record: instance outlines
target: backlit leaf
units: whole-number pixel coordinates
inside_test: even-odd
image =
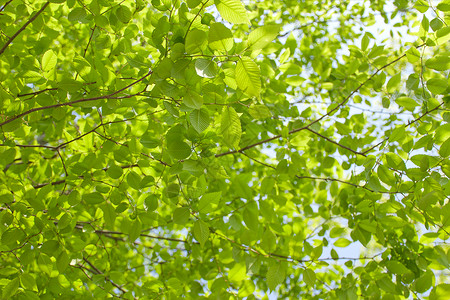
[[[236,112],[232,107],[225,107],[222,112],[220,131],[225,142],[229,147],[235,148],[239,148],[239,144],[242,132],[241,125],[239,117]]]
[[[238,87],[245,92],[249,96],[259,97],[260,93],[261,86],[260,77],[260,70],[258,66],[251,58],[247,57],[242,57],[238,62],[236,68],[235,74]]]
[[[240,24],[245,23],[250,24],[248,19],[247,12],[244,6],[240,0],[214,0],[216,7],[223,19],[231,23],[236,24]]]

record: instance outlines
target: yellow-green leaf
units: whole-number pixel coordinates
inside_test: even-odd
[[[247,14],[247,12],[244,6],[240,0],[214,0],[216,7],[223,19],[231,23],[236,24],[244,24],[242,23],[250,24]]]
[[[241,125],[239,117],[236,112],[232,107],[224,107],[222,113],[220,131],[225,142],[229,147],[237,149],[239,148],[239,144],[242,132]]]
[[[238,87],[245,93],[250,96],[259,97],[260,93],[261,85],[260,74],[260,70],[257,64],[250,58],[243,56],[238,62],[236,67],[235,76]]]

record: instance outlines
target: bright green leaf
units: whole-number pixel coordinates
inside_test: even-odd
[[[238,87],[245,92],[249,96],[259,97],[261,88],[260,71],[258,66],[251,58],[244,56],[238,61],[235,72],[236,80]]]
[[[216,7],[223,19],[231,23],[236,24],[241,24],[243,23],[250,24],[248,19],[247,12],[244,6],[240,0],[214,0]]]

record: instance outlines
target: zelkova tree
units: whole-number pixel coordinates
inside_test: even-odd
[[[227,0],[51,0],[1,0],[0,9],[0,287],[2,299],[243,299],[448,299],[450,268],[450,113],[449,109],[450,29],[450,1],[397,1]]]

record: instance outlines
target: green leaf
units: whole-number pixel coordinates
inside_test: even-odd
[[[191,108],[198,109],[196,110],[201,109],[203,102],[203,97],[197,93],[195,92],[189,92],[183,96],[183,104]]]
[[[254,30],[249,34],[247,47],[252,51],[262,49],[274,40],[280,33],[282,26],[278,25],[264,25],[266,26],[259,27]]]
[[[94,192],[92,193],[88,193],[83,195],[83,199],[86,203],[91,204],[98,204],[104,202],[104,199],[102,194],[98,192]]]
[[[441,156],[442,157],[446,157],[450,156],[450,138],[449,138],[440,146],[439,153]]]
[[[19,278],[16,277],[7,283],[6,286],[3,287],[2,295],[2,299],[11,299],[16,293],[19,287]]]
[[[446,27],[439,29],[436,32],[436,40],[437,44],[441,45],[447,43],[450,38],[450,27],[446,26]],[[447,63],[447,70],[448,68],[449,67]]]
[[[209,228],[206,223],[201,220],[197,220],[194,224],[193,228],[193,232],[194,238],[201,244],[202,248],[207,240],[208,240],[209,236]]]
[[[67,17],[70,22],[84,22],[85,19],[87,15],[86,10],[80,7],[75,7],[75,8],[71,10]]]
[[[190,122],[194,128],[198,133],[200,133],[207,129],[209,125],[210,119],[209,121],[209,116],[208,111],[204,108],[203,108],[199,110],[198,109],[194,110],[190,113],[189,118]]]
[[[436,70],[440,71],[444,71],[450,69],[450,57],[446,55],[437,55],[429,59],[425,62],[426,67]]]
[[[20,277],[20,282],[22,286],[26,289],[30,290],[34,290],[37,291],[37,287],[35,278],[30,274],[28,273],[22,273]]]
[[[256,211],[245,208],[243,214],[243,218],[245,223],[248,228],[256,232],[258,231],[259,225],[258,216]]]
[[[424,13],[428,10],[429,6],[427,2],[424,0],[417,0],[417,1],[414,6],[414,8],[416,8],[419,12]]]
[[[443,1],[438,4],[437,4],[436,8],[441,11],[446,12],[450,11],[450,2],[447,0],[446,2],[445,0]]]
[[[198,6],[202,1],[200,0],[187,0],[188,7],[190,8],[194,8]]]
[[[211,192],[213,193],[208,193],[203,195],[199,201],[198,207],[198,211],[202,213],[207,213],[212,211],[213,207],[213,205],[217,205],[221,197],[222,193],[220,192]]]
[[[434,94],[442,94],[447,90],[448,84],[447,80],[443,78],[434,78],[427,81],[427,86],[428,90]]]
[[[111,204],[107,203],[103,206],[102,207],[103,213],[106,225],[110,227],[114,227],[114,223],[116,218],[116,213],[113,206]]]
[[[183,225],[187,223],[189,219],[190,215],[190,209],[187,207],[180,207],[176,209],[175,210],[173,214],[173,222],[176,224]]]
[[[388,93],[392,93],[396,90],[398,89],[398,85],[400,84],[401,79],[401,75],[400,73],[391,77],[387,84],[386,88],[388,92]]]
[[[406,51],[406,55],[409,62],[411,63],[415,63],[415,62],[419,61],[419,60],[421,56],[419,51],[414,47],[412,47]]]
[[[343,238],[339,238],[339,239],[335,241],[334,246],[338,247],[342,247],[342,248],[346,247],[351,244],[351,243],[352,242],[347,239]]]
[[[42,77],[43,76],[39,73],[31,70],[29,70],[25,72],[22,77],[27,80],[26,81],[26,82],[31,83],[39,81]]]
[[[249,96],[259,97],[261,88],[260,71],[258,66],[251,58],[244,56],[238,62],[236,67],[235,76],[238,87],[245,92]]]
[[[240,119],[235,110],[231,107],[227,107],[229,106],[223,108],[220,128],[220,132],[225,142],[229,147],[237,149],[239,148],[239,144],[242,132],[241,127]]]
[[[252,105],[249,109],[249,114],[255,119],[260,120],[264,119],[269,118],[272,116],[270,111],[267,106],[263,105]]]
[[[270,290],[274,291],[278,285],[282,283],[285,279],[285,270],[284,266],[280,263],[273,263],[268,269],[266,276],[268,286]]]
[[[119,20],[120,21],[125,24],[131,21],[132,13],[131,11],[128,7],[124,5],[120,5],[117,9],[116,11],[116,15]]]
[[[387,168],[387,167],[383,165],[379,165],[377,171],[378,178],[383,182],[391,186],[394,186],[396,183],[396,179],[392,171]]]
[[[51,50],[47,50],[44,54],[42,58],[41,65],[42,69],[44,72],[48,72],[54,69],[57,63],[57,55]]]
[[[168,145],[168,153],[174,158],[178,160],[182,160],[188,158],[191,154],[191,147],[186,143],[182,141],[178,141],[180,142],[173,142]]]
[[[194,28],[187,33],[185,44],[185,49],[188,54],[195,54],[201,52],[206,48],[207,44],[207,35],[204,31],[197,29]]]
[[[216,63],[212,60],[205,59],[201,58],[195,60],[195,68],[197,73],[200,77],[209,78],[214,78],[217,74],[217,67]]]
[[[66,269],[71,261],[70,258],[66,252],[67,251],[62,251],[58,256],[56,260],[56,264],[57,270],[61,273],[63,273]]]
[[[398,261],[388,261],[387,263],[386,261],[386,266],[389,271],[395,274],[401,275],[404,274],[411,272],[407,267],[400,262]]]
[[[448,296],[450,293],[450,284],[444,283],[443,283],[434,287],[430,294],[430,300],[448,300]]]
[[[316,279],[316,275],[312,269],[308,268],[303,271],[303,281],[308,285],[313,287],[315,284]]]
[[[414,283],[415,291],[420,292],[418,293],[423,293],[430,289],[432,287],[434,280],[434,274],[429,270],[427,270],[424,274],[415,280]]]
[[[247,12],[244,6],[240,0],[214,0],[216,7],[223,19],[231,23],[236,24],[241,24],[243,23],[250,24],[250,21],[248,19]]]
[[[121,177],[123,173],[123,169],[120,167],[116,165],[112,165],[106,171],[109,176],[114,179],[117,179]]]
[[[414,110],[418,105],[418,103],[416,101],[409,97],[401,96],[402,97],[398,97],[395,101],[398,105],[410,111],[414,111]]]
[[[227,52],[231,50],[234,44],[234,39],[231,30],[224,25],[220,23],[214,23],[210,25],[208,36],[208,40],[209,46],[212,50],[226,51]]]
[[[140,188],[141,176],[136,173],[137,172],[131,171],[130,171],[127,176],[127,182],[129,186],[136,190],[139,190]]]
[[[79,75],[83,77],[89,74],[91,70],[91,66],[89,62],[84,58],[80,56],[76,56],[73,61],[75,69],[76,69]]]
[[[131,225],[129,232],[129,239],[132,243],[133,242],[140,236],[142,229],[142,223],[138,220],[140,219],[136,218]]]

